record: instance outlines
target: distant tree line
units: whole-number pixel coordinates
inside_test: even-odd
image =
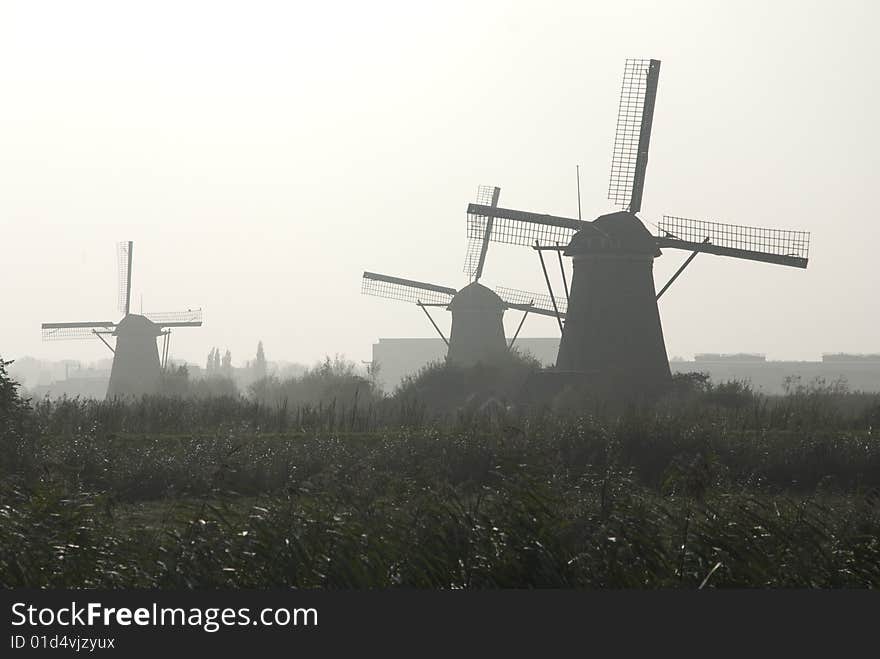
[[[207,356],[206,373],[209,377],[222,377],[231,378],[233,374],[232,359],[231,351],[227,348],[221,357],[221,352],[218,347],[213,347]],[[265,354],[263,343],[260,339],[257,346],[255,360],[246,362],[245,368],[251,372],[251,379],[256,380],[260,380],[264,378],[268,375],[268,365]]]
[[[208,376],[231,377],[232,373],[232,359],[231,352],[228,348],[225,353],[221,358],[220,350],[214,346],[209,353],[206,366],[206,372]]]

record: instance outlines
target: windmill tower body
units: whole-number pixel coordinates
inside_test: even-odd
[[[160,393],[161,369],[157,341],[157,337],[162,333],[160,328],[146,317],[135,314],[129,314],[118,324],[114,333],[116,337],[116,345],[107,394],[107,398],[150,395]]]
[[[467,366],[473,365],[479,362],[490,363],[503,359],[507,352],[507,345],[504,333],[503,315],[506,305],[494,291],[474,281],[456,293],[448,307],[452,315],[452,324],[449,342],[448,359],[454,363]]]
[[[624,212],[602,216],[574,235],[564,253],[573,259],[573,271],[569,302],[556,365],[558,370],[584,372],[611,388],[640,392],[660,390],[668,383],[671,377],[657,304],[653,276],[653,260],[660,252],[653,237],[634,214]]]

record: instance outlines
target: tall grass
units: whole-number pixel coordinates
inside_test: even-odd
[[[500,372],[460,372],[437,365],[389,397],[380,396],[362,377],[329,364],[312,374],[312,384],[271,382],[247,396],[145,398],[138,401],[22,401],[0,365],[0,456],[0,584],[4,587],[381,587],[468,588],[521,587],[724,587],[729,586],[880,587],[880,397],[845,391],[838,383],[793,383],[785,397],[760,396],[740,382],[714,386],[699,375],[678,379],[674,390],[661,400],[613,409],[585,400],[580,410],[563,414],[551,403],[539,408],[519,405],[508,383],[527,376],[529,367],[511,367],[509,382],[496,383]]]

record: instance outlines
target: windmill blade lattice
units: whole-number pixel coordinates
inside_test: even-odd
[[[42,341],[90,339],[94,337],[96,333],[112,333],[116,325],[113,321],[99,321],[97,322],[65,323],[45,323],[41,325]]]
[[[491,239],[491,232],[494,221],[494,217],[485,217],[482,221],[482,231],[468,231],[468,240],[464,271],[468,278],[477,281],[481,277],[489,243]],[[479,186],[475,205],[481,206],[496,207],[500,192],[499,188],[492,186]]]
[[[369,272],[363,272],[361,293],[369,295],[413,303],[445,305],[449,304],[456,293],[456,289],[439,285]]]
[[[531,313],[556,317],[553,305],[553,301],[548,294],[538,294],[520,290],[503,287],[496,287],[494,290],[509,306],[524,310],[531,305]],[[560,313],[560,315],[564,317],[567,307],[567,301],[564,297],[556,299],[556,306]]]
[[[658,246],[712,253],[717,255],[805,268],[808,262],[810,236],[809,232],[752,227],[691,219],[665,215],[658,225]]]
[[[640,211],[648,153],[660,62],[656,60],[636,59],[627,59],[624,70],[613,150],[608,199],[634,213]]]
[[[118,288],[118,312],[128,315],[130,308],[130,299],[131,273],[133,245],[131,241],[119,242],[117,248],[118,276],[119,287]]]
[[[532,247],[537,239],[542,245],[567,244],[575,233],[586,226],[586,221],[502,208],[494,208],[484,205],[468,204],[468,223],[467,234],[469,239],[477,238],[481,240],[486,233],[489,218],[493,218],[488,240],[495,242]]]
[[[144,314],[145,317],[157,325],[164,326],[185,325],[190,326],[196,324],[201,324],[203,320],[203,314],[200,308],[195,310],[191,310],[175,312],[153,312]]]

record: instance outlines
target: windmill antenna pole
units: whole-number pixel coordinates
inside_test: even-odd
[[[659,300],[660,298],[692,261],[699,254],[700,250],[694,250],[691,254],[679,268],[664,286],[657,295],[655,299]],[[703,245],[709,242],[709,237],[707,237],[702,241]]]
[[[576,165],[577,192],[578,210],[578,219],[580,220],[582,219],[581,208],[581,197],[580,186],[579,169],[579,165]]]
[[[488,217],[480,253],[477,269],[473,281],[478,282],[482,274],[493,227],[494,217]],[[496,186],[493,190],[491,205],[492,208],[496,208],[498,203],[500,192],[500,188]]]
[[[557,321],[561,332],[563,331],[563,325],[557,306],[555,298],[549,278],[540,245],[538,239],[535,242],[535,248],[538,253],[543,273]]]
[[[508,346],[508,351],[511,350],[518,336],[527,316],[528,316],[534,303],[534,300],[531,300],[528,307],[525,311],[521,319],[517,329]]]
[[[100,339],[111,352],[115,355],[115,349],[102,337],[100,333],[95,330],[92,330],[95,335]]]
[[[130,302],[131,282],[133,251],[133,241],[128,241],[128,255],[127,278],[126,303],[125,306],[125,315],[128,316],[130,312]]]
[[[422,309],[437,332],[448,348],[449,346],[449,342],[444,335],[426,308],[426,306],[419,300],[417,300],[417,305]]]
[[[559,249],[559,244],[557,241],[556,245],[557,249],[557,253],[564,289],[566,296],[566,301],[570,303],[570,296],[569,289],[563,263],[562,254],[562,250]]]

